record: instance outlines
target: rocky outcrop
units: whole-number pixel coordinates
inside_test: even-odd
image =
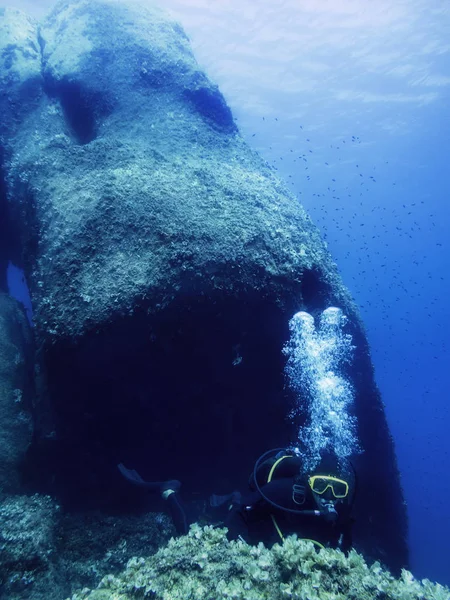
[[[0,596],[12,600],[22,600],[27,598],[52,600],[61,597],[58,593],[58,586],[64,583],[58,575],[58,566],[56,528],[58,517],[58,507],[50,497],[36,494],[30,497],[21,495],[9,497],[0,502],[0,517],[1,521],[0,536]]]
[[[31,336],[30,328],[25,315],[17,301],[5,294],[0,294],[0,448],[0,494],[20,491],[20,469],[32,438],[31,403],[33,372]]]
[[[133,556],[153,554],[173,536],[173,528],[168,517],[160,513],[148,513],[144,515],[110,515],[97,511],[78,513],[63,512],[52,497],[37,494],[29,496],[21,495],[10,496],[0,499],[0,598],[11,600],[58,600],[65,598],[77,589],[96,586],[105,572],[120,573]]]
[[[59,491],[73,500],[82,485],[89,502],[114,501],[118,475],[114,464],[121,461],[138,469],[147,479],[182,478],[187,497],[245,484],[252,464],[261,451],[295,440],[296,428],[287,418],[292,402],[284,385],[282,348],[288,337],[288,320],[299,309],[313,314],[332,305],[339,306],[350,319],[349,329],[358,348],[352,376],[361,443],[366,452],[356,460],[361,474],[356,513],[364,514],[357,537],[364,549],[397,565],[407,562],[405,539],[406,521],[395,458],[358,313],[315,226],[273,170],[242,140],[223,96],[197,65],[183,29],[158,10],[103,0],[60,2],[39,29],[17,11],[3,13],[4,48],[11,48],[0,66],[1,98],[5,106],[19,101],[18,116],[11,109],[5,122],[3,140],[5,194],[13,221],[18,224],[32,296],[41,364],[53,413],[56,449],[45,465],[64,483]],[[21,18],[27,28],[19,40],[8,22]],[[371,486],[383,490],[383,498],[372,499]],[[30,83],[30,95],[20,95]]]

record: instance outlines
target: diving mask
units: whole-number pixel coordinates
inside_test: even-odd
[[[336,477],[320,475],[315,475],[310,477],[308,481],[311,489],[317,494],[322,495],[329,489],[331,489],[333,496],[337,499],[347,498],[349,489],[348,483],[345,481]]]

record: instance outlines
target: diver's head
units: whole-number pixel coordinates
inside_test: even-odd
[[[349,502],[349,479],[340,467],[334,457],[327,456],[323,458],[319,465],[308,477],[308,483],[317,506],[319,510],[329,516],[331,521],[337,519],[337,509],[341,506]]]
[[[329,516],[331,521],[337,518],[337,509],[339,505],[348,501],[349,487],[346,481],[333,475],[315,474],[309,477],[308,482],[313,496],[319,510]]]

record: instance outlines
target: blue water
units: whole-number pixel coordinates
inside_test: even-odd
[[[409,514],[412,568],[415,575],[450,584],[447,541],[450,537],[450,519],[446,508],[450,491],[449,461],[448,342],[450,327],[448,307],[450,258],[448,235],[450,228],[448,161],[450,150],[450,6],[443,0],[382,0],[311,0],[276,2],[265,0],[164,0],[187,30],[199,62],[219,85],[233,111],[242,134],[280,173],[320,227],[345,281],[360,308],[367,330],[376,374],[396,447]],[[41,17],[52,3],[15,1],[15,6]]]
[[[450,491],[448,429],[450,425],[446,372],[449,361],[447,341],[450,331],[448,308],[450,255],[448,237],[450,184],[446,173],[450,146],[450,48],[445,32],[450,26],[450,13],[443,3],[434,3],[432,11],[426,2],[375,3],[335,2],[302,2],[303,12],[294,2],[258,3],[259,10],[252,9],[252,3],[235,3],[221,17],[209,6],[210,19],[199,15],[185,16],[186,26],[193,39],[197,55],[222,88],[246,137],[286,179],[324,233],[344,279],[361,310],[369,338],[376,375],[395,442],[409,516],[412,569],[415,575],[450,583],[447,541],[450,537],[450,522],[446,507]],[[207,33],[213,30],[215,48]]]

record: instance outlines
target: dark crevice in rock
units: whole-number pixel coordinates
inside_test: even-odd
[[[57,81],[46,75],[45,82],[45,91],[51,97],[59,99],[68,125],[76,143],[83,145],[92,142],[97,136],[100,122],[110,111],[108,104],[101,94],[88,89],[80,82],[64,79]]]
[[[92,110],[91,101],[80,83],[68,81],[62,81],[54,88],[54,92],[59,98],[67,121],[76,140],[80,144],[86,144],[94,140],[96,136],[96,127],[95,116]]]
[[[37,40],[39,45],[41,60],[42,69],[44,66],[44,51],[46,44],[45,40],[42,36],[41,32],[41,28],[39,26],[37,33]]]
[[[197,112],[222,131],[230,133],[238,130],[234,122],[232,113],[218,87],[205,80],[200,77],[198,82],[195,82],[193,88],[185,91],[185,96],[193,105]]]

